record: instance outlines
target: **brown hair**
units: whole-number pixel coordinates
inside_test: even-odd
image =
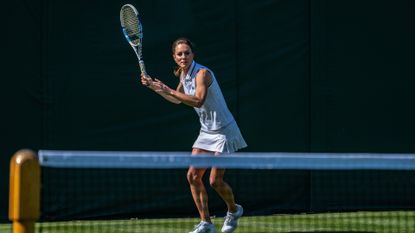
[[[184,37],[180,37],[173,42],[172,47],[172,52],[174,55],[175,49],[179,44],[185,44],[189,46],[193,53],[194,53],[194,46],[192,42],[188,39]],[[177,65],[174,69],[174,75],[177,77],[179,77],[181,72],[181,68],[178,66]]]

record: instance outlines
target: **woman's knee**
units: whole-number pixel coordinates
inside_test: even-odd
[[[202,182],[202,178],[197,172],[193,171],[188,171],[187,176],[188,183],[192,185],[196,184],[200,184]]]
[[[209,182],[210,186],[213,188],[215,188],[223,186],[224,181],[223,180],[222,178],[218,177],[210,177]]]

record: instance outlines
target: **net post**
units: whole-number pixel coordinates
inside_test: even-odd
[[[40,218],[40,166],[36,154],[30,150],[24,149],[16,152],[13,156],[10,162],[10,178],[9,201],[9,218],[13,223],[13,233],[33,233],[35,222]]]

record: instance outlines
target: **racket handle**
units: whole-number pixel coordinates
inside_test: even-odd
[[[145,67],[144,61],[142,60],[140,60],[139,63],[141,73],[146,76],[147,74]]]

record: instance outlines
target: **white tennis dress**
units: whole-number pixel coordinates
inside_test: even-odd
[[[185,94],[195,96],[196,84],[195,79],[197,74],[200,69],[205,69],[209,71],[212,77],[212,82],[208,88],[208,92],[204,104],[199,108],[194,108],[200,119],[201,128],[199,135],[192,148],[197,148],[215,152],[226,153],[231,153],[247,146],[247,145],[242,135],[234,118],[229,110],[214,74],[211,70],[193,61],[187,74],[181,74],[180,81],[183,86]]]

